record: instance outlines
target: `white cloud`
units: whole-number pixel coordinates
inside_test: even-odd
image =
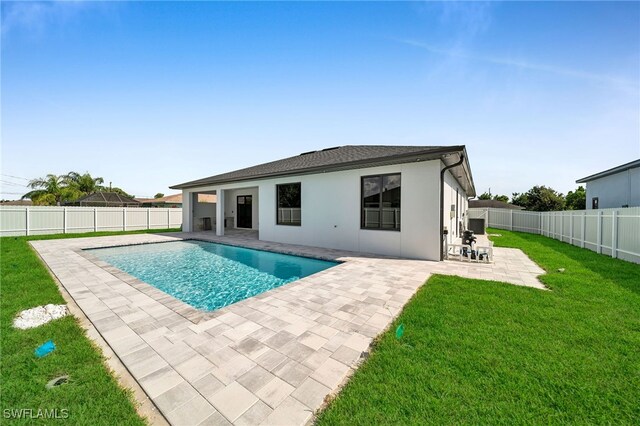
[[[632,91],[636,94],[639,89],[637,81],[630,80],[613,75],[593,73],[586,71],[532,62],[526,60],[486,55],[472,54],[461,48],[444,49],[419,41],[408,39],[396,39],[396,41],[412,46],[423,49],[431,53],[443,56],[483,62],[526,70],[536,71],[593,81],[612,85],[624,90]]]
[[[466,36],[472,36],[485,31],[490,27],[492,20],[492,5],[488,2],[473,1],[473,2],[447,1],[439,3],[441,10],[439,18],[442,24],[448,26],[454,25],[462,28]]]
[[[47,2],[25,1],[17,2],[3,2],[2,7],[2,35],[5,36],[10,33],[16,31],[25,31],[30,35],[36,37],[43,36],[47,27],[53,24],[64,24],[89,8],[101,4],[83,1],[51,1]]]

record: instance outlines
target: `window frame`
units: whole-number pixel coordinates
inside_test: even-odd
[[[370,175],[364,175],[360,177],[360,230],[381,231],[386,231],[401,232],[402,226],[402,222],[400,222],[400,226],[396,229],[397,228],[382,228],[382,207],[383,209],[382,196],[383,192],[381,189],[379,202],[380,220],[379,227],[375,228],[370,227],[366,227],[364,222],[365,218],[364,209],[364,180],[368,178],[380,178],[381,182],[385,176],[393,176],[397,175],[400,176],[400,190],[401,195],[400,199],[402,204],[402,172],[395,172],[391,173],[387,173]]]
[[[592,209],[596,209],[595,210],[599,209],[599,197],[592,197]]]
[[[285,183],[275,184],[276,196],[276,226],[287,226],[302,227],[302,217],[300,217],[300,223],[284,223],[280,222],[279,217],[279,208],[280,210],[279,201],[279,189],[281,186],[292,185],[296,185],[296,184],[300,186],[299,197],[300,195],[300,214],[301,216],[302,210],[302,182],[289,182]]]

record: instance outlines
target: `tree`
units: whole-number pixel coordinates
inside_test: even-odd
[[[27,198],[32,200],[35,205],[59,205],[64,202],[77,198],[79,194],[78,190],[68,185],[68,175],[62,175],[48,174],[46,177],[33,179],[27,184],[32,190],[22,196],[21,199]]]
[[[76,188],[80,192],[84,195],[87,195],[96,192],[102,188],[100,185],[104,183],[104,179],[101,177],[94,178],[87,172],[81,174],[71,171],[66,176],[66,180],[68,185]]]
[[[566,205],[567,209],[572,210],[582,210],[586,209],[586,192],[584,186],[580,186],[574,191],[569,191],[566,197]]]
[[[493,197],[493,199],[499,201],[507,203],[509,201],[509,197],[505,195],[497,195]]]
[[[57,202],[55,197],[53,194],[45,193],[41,193],[43,194],[38,194],[33,196],[31,199],[33,203],[33,205],[38,206],[47,206],[56,205]]]
[[[511,204],[517,205],[523,207],[527,208],[526,207],[528,204],[528,200],[526,195],[527,194],[514,192],[513,194],[512,192]]]
[[[74,201],[81,197],[95,192],[108,190],[132,198],[135,196],[130,195],[120,188],[107,188],[101,185],[105,180],[101,177],[94,178],[87,171],[83,174],[72,171],[65,175],[48,174],[45,178],[37,178],[30,181],[28,185],[32,190],[22,196],[22,199],[31,199],[35,205],[59,205],[65,202]]]
[[[553,211],[562,210],[565,205],[565,200],[562,194],[554,190],[543,185],[544,186],[535,186],[525,193],[512,193],[512,204],[518,205],[523,207],[527,210],[534,211]]]
[[[480,200],[491,200],[492,198],[492,196],[490,192],[486,192],[477,197]]]
[[[153,197],[156,199],[165,197],[164,196],[164,194],[162,193],[158,193]]]

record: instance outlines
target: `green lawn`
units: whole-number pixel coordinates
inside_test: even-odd
[[[425,424],[640,424],[640,266],[604,256],[541,236],[492,229],[503,236],[493,238],[497,247],[519,247],[548,272],[540,279],[553,291],[544,291],[501,283],[441,276],[433,276],[405,308],[391,331],[379,338],[368,361],[360,368],[342,392],[319,417],[318,425]],[[398,342],[393,332],[399,323],[405,324],[405,336]]]
[[[49,303],[64,303],[56,284],[38,257],[28,244],[28,240],[126,234],[124,232],[99,232],[101,233],[56,235],[25,237],[0,237],[0,334],[0,423],[5,422],[6,410],[32,409],[35,416],[38,409],[57,410],[62,415],[62,409],[67,410],[69,424],[98,425],[112,425],[117,424],[136,425],[146,423],[136,414],[131,394],[121,388],[105,366],[100,353],[87,337],[74,317],[68,316],[35,329],[19,330],[12,328],[12,321],[16,314],[22,310]],[[34,355],[35,348],[49,339],[53,340],[58,349],[42,359],[36,359]],[[45,384],[51,379],[62,374],[70,375],[69,383],[50,390],[45,390]],[[10,422],[21,424],[32,424],[31,419]],[[167,232],[157,230],[126,233]]]

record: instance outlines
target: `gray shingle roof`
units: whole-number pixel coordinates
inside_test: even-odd
[[[575,182],[578,183],[585,183],[597,179],[608,176],[628,170],[634,168],[640,167],[640,159],[621,165],[580,179]]]
[[[524,210],[524,207],[519,206],[497,200],[468,200],[468,208],[500,208],[505,209]]]
[[[361,168],[387,164],[397,164],[416,161],[418,155],[422,161],[437,158],[448,153],[464,151],[464,146],[395,146],[373,145],[349,145],[304,153],[299,155],[246,168],[180,184],[170,187],[174,189],[180,189],[205,185],[220,184],[254,179],[299,174],[306,174],[340,170]],[[469,180],[472,186],[472,180],[469,174]]]
[[[95,203],[118,206],[119,205],[136,205],[141,204],[136,200],[114,192],[103,192],[99,191],[84,196],[68,204],[88,203]]]

